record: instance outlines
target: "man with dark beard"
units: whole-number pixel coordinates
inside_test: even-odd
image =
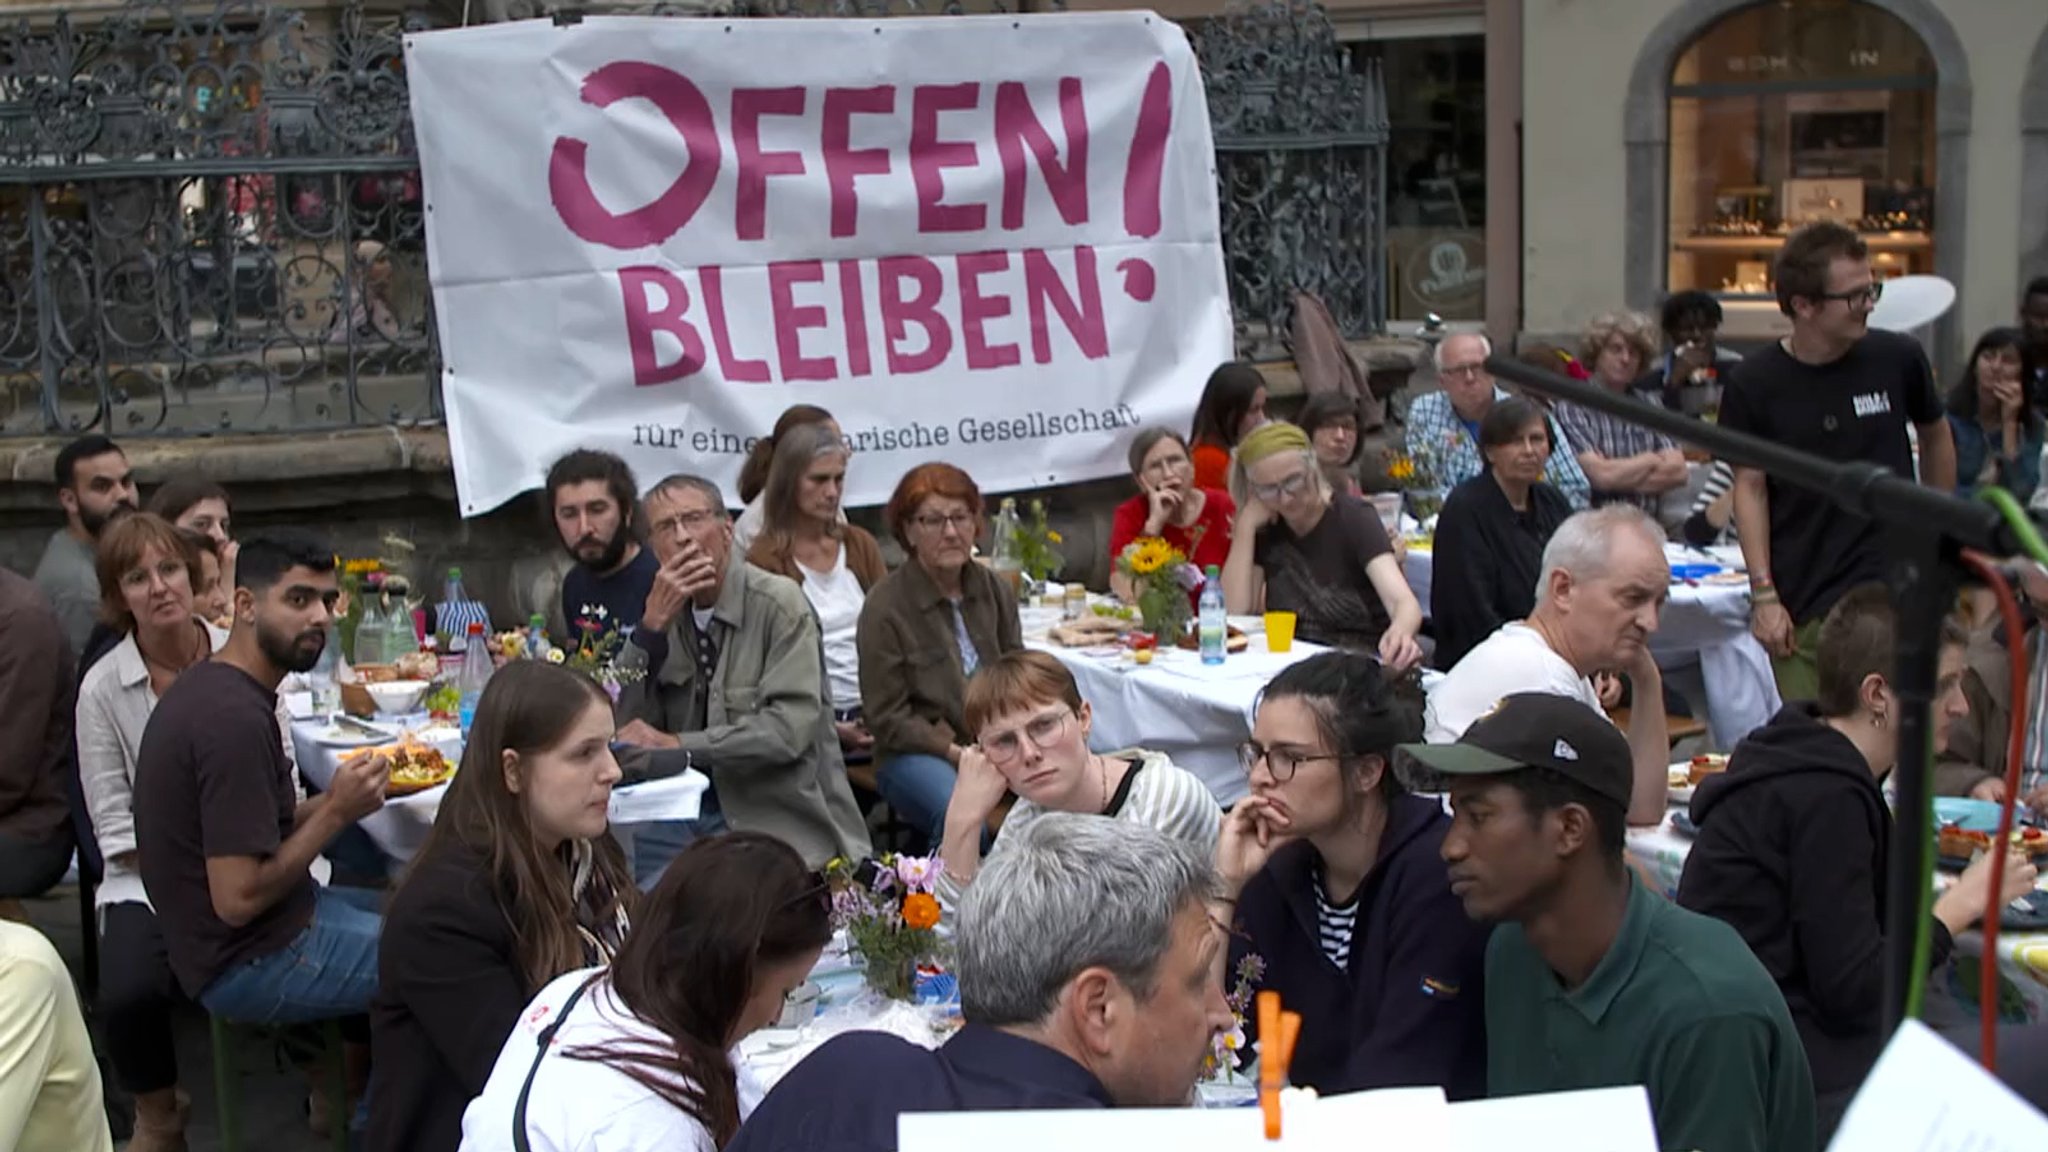
[[[320,888],[309,866],[327,842],[383,805],[390,763],[382,755],[362,755],[339,766],[327,793],[299,804],[276,726],[276,687],[287,673],[310,671],[322,653],[338,591],[332,547],[308,533],[283,530],[244,539],[237,562],[231,637],[212,658],[179,675],[152,712],[138,751],[133,806],[141,875],[159,918],[171,968],[184,989],[216,1017],[255,1023],[290,1023],[362,1015],[377,984],[377,955],[382,919],[368,890]]]
[[[137,508],[137,489],[125,453],[109,438],[96,434],[75,439],[60,451],[53,466],[58,498],[66,517],[66,526],[52,535],[32,577],[54,608],[74,658],[81,654],[97,620],[100,594],[94,562],[96,541],[108,522]]]
[[[659,567],[653,553],[639,542],[633,521],[639,498],[637,483],[626,462],[609,453],[580,448],[558,459],[548,471],[544,492],[548,515],[564,548],[577,563],[563,576],[562,615],[571,642],[580,641],[586,628],[601,634],[615,632],[621,643],[635,633]],[[658,631],[642,640],[649,647],[650,666],[658,667],[666,649]]]

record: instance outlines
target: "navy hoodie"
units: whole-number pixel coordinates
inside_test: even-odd
[[[1803,1040],[1818,1095],[1853,1090],[1867,1075],[1883,1047],[1884,914],[1892,817],[1867,762],[1849,739],[1822,722],[1812,703],[1791,704],[1737,745],[1725,772],[1703,780],[1694,793],[1689,814],[1700,832],[1683,869],[1676,902],[1687,909],[1720,919],[1738,931],[1778,984]],[[1936,921],[1933,940],[1934,963],[1944,963],[1954,942]]]
[[[1299,841],[1282,846],[1240,893],[1238,912],[1242,938],[1234,941],[1228,983],[1235,985],[1235,963],[1248,950],[1261,955],[1267,968],[1259,988],[1279,991],[1285,1009],[1301,1013],[1303,1023],[1290,1069],[1291,1082],[1328,1094],[1394,1086],[1442,1086],[1454,1100],[1483,1096],[1486,1057],[1482,976],[1489,927],[1471,922],[1451,890],[1439,851],[1450,821],[1436,801],[1402,794],[1392,801],[1379,855],[1359,889],[1350,963],[1342,972],[1323,954],[1313,886],[1321,858],[1311,844]]]

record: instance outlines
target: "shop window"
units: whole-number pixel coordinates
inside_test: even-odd
[[[1485,171],[1485,53],[1483,36],[1474,34],[1374,40],[1347,44],[1355,66],[1377,59],[1382,70],[1390,120],[1387,172],[1387,241],[1389,317],[1396,320],[1422,320],[1432,313],[1454,320],[1484,319],[1486,194]]]
[[[1788,232],[1818,218],[1842,221],[1864,233],[1879,277],[1933,271],[1936,70],[1925,46],[1905,24],[1885,11],[1854,0],[1804,0],[1797,4],[1764,3],[1732,13],[1708,28],[1676,61],[1670,87],[1670,245],[1667,282],[1671,290],[1698,288],[1737,298],[1771,298],[1771,265]]]

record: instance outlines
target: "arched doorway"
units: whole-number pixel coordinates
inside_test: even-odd
[[[1934,272],[1961,286],[1971,94],[1964,52],[1952,29],[1930,0],[1804,0],[1796,5],[1738,0],[1685,0],[1648,38],[1632,73],[1625,123],[1627,160],[1626,297],[1644,308],[1675,288],[1704,288],[1763,318],[1775,311],[1767,273],[1785,229],[1822,215],[1847,221],[1868,233],[1880,273]],[[1936,327],[1937,349],[1947,350],[1954,340],[1952,319]]]
[[[2019,197],[2019,224],[2020,284],[2048,274],[2048,31],[2044,31],[2032,54],[2021,94],[2020,124],[2022,152]]]

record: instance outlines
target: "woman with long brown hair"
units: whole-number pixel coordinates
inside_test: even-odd
[[[494,1058],[530,996],[562,973],[610,961],[624,940],[637,894],[623,852],[607,834],[610,793],[621,774],[610,747],[615,732],[610,699],[591,679],[553,664],[520,661],[498,670],[481,698],[461,765],[440,807],[431,837],[391,902],[380,946],[380,987],[372,1006],[371,1148],[450,1152],[460,1144],[462,1108],[483,1089]]]
[[[874,742],[861,721],[861,700],[855,635],[866,594],[887,572],[878,543],[865,529],[845,522],[840,505],[850,453],[831,425],[813,424],[795,428],[779,438],[761,498],[765,527],[747,554],[748,563],[799,583],[818,619],[836,731],[843,751],[865,751]]]
[[[788,994],[805,980],[831,936],[829,892],[823,882],[787,844],[765,834],[737,832],[697,840],[678,856],[642,904],[636,928],[610,969],[569,973],[550,983],[520,1015],[483,1092],[464,1114],[462,1152],[511,1152],[523,1134],[533,1149],[599,1148],[612,1152],[714,1152],[731,1142],[744,1116],[730,1050],[751,1033],[776,1021]]]
[[[766,524],[761,496],[767,485],[774,454],[780,441],[795,429],[809,425],[825,425],[836,439],[841,436],[840,428],[831,413],[821,407],[808,404],[795,404],[784,410],[777,420],[769,436],[756,440],[750,448],[737,480],[737,492],[744,509],[733,525],[735,552],[744,557]]]

